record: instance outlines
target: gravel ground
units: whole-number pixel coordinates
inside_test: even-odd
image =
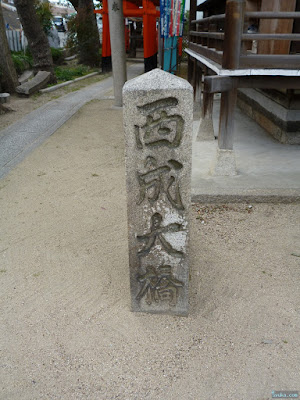
[[[300,362],[300,209],[299,204],[237,204],[215,205],[193,204],[190,211],[191,231],[190,313],[188,317],[180,317],[131,313],[130,308],[127,250],[126,203],[124,168],[124,149],[121,110],[111,109],[111,101],[90,102],[0,182],[0,296],[1,306],[0,327],[0,398],[4,400],[77,399],[165,400],[182,399],[270,400],[272,390],[300,390],[299,366]],[[110,125],[112,119],[118,122]]]

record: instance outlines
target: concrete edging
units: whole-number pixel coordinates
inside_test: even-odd
[[[278,203],[287,204],[296,203],[300,203],[300,191],[294,191],[289,194],[281,194],[279,193],[275,194],[257,193],[249,194],[245,193],[227,194],[209,194],[205,193],[201,194],[192,194],[191,199],[192,203],[234,203]]]
[[[100,74],[100,72],[94,72],[87,75],[77,78],[76,78],[73,80],[67,81],[57,85],[46,88],[39,90],[40,93],[48,93],[54,91],[58,89],[69,85],[76,82],[92,77]]]

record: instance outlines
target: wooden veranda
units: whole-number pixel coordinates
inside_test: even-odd
[[[221,92],[221,104],[219,125],[218,144],[219,149],[233,150],[233,118],[238,88],[300,89],[300,53],[299,49],[300,35],[299,25],[300,19],[300,1],[292,0],[283,1],[255,0],[225,0],[221,1],[209,0],[197,7],[196,0],[191,0],[189,42],[187,51],[188,57],[188,79],[193,85],[195,92],[195,100],[199,101],[202,88],[200,82],[204,81],[203,92],[202,117],[203,129],[212,128],[212,124],[207,123],[212,117],[212,107],[214,93]],[[197,11],[203,11],[203,18],[196,19]],[[206,132],[206,137],[213,136],[213,132]]]

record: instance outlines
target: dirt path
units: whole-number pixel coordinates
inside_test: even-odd
[[[110,100],[92,102],[85,106],[49,139],[33,152],[0,183],[0,277],[1,325],[0,400],[79,399],[100,400],[117,399],[140,400],[207,399],[260,400],[271,399],[272,390],[299,390],[300,306],[299,293],[300,271],[300,205],[252,205],[246,204],[219,206],[192,205],[191,210],[191,271],[190,316],[186,318],[131,313],[129,309],[129,293],[123,136],[121,111],[112,109]],[[119,122],[112,131],[111,119]]]

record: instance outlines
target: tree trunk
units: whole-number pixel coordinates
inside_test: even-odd
[[[38,17],[35,10],[34,4],[34,0],[15,0],[15,5],[22,25],[24,30],[25,35],[27,38],[29,47],[31,51],[33,57],[34,65],[34,69],[36,72],[40,70],[49,71],[51,74],[50,83],[55,83],[56,81],[50,47],[46,36],[39,21]]]
[[[18,79],[16,71],[12,60],[10,51],[6,35],[5,23],[4,22],[1,4],[0,5],[0,71],[0,85],[1,89],[10,93],[13,93],[18,85]]]
[[[79,50],[79,61],[84,64],[88,65],[92,67],[96,66],[97,68],[100,64],[100,42],[98,29],[96,20],[96,16],[94,10],[93,0],[69,0],[77,11],[76,24],[77,34]]]

